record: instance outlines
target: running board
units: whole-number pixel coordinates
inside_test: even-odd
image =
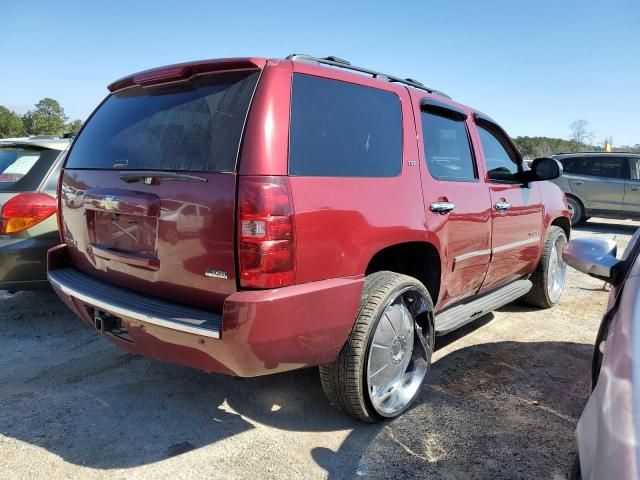
[[[528,280],[518,280],[476,299],[446,309],[435,316],[435,329],[437,335],[442,335],[450,332],[468,323],[525,295],[532,287],[532,282]]]

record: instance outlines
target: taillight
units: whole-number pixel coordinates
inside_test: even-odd
[[[294,254],[293,213],[288,177],[263,176],[240,177],[238,212],[238,244],[240,275],[240,285],[244,287],[257,288],[274,288],[294,284]]]
[[[21,232],[39,223],[54,214],[57,209],[57,203],[55,198],[43,193],[22,193],[13,197],[3,205],[1,213],[2,222],[0,234],[12,234]]]

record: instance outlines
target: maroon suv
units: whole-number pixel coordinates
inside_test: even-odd
[[[537,159],[528,171],[508,135],[490,118],[416,82],[353,66],[341,59],[296,55],[283,59],[237,58],[180,64],[137,73],[110,84],[110,94],[93,113],[71,147],[60,182],[68,198],[60,204],[60,225],[64,244],[49,251],[49,279],[61,298],[82,318],[127,351],[212,372],[243,376],[254,376],[319,365],[322,385],[330,401],[358,419],[369,421],[401,414],[416,396],[430,366],[435,338],[520,297],[541,308],[557,304],[563,289],[565,269],[560,253],[570,233],[569,215],[563,193],[547,180],[561,175],[561,166],[552,159]]]

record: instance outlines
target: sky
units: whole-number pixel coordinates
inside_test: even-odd
[[[399,76],[415,78],[494,118],[513,136],[523,135],[568,138],[572,120],[587,119],[597,143],[610,136],[615,146],[640,144],[640,0],[550,0],[520,1],[484,0],[379,2],[339,1],[286,1],[252,2],[112,0],[108,2],[70,1],[0,0],[0,104],[23,114],[44,96],[59,100],[69,118],[84,120],[107,93],[106,85],[121,76],[152,67],[198,59],[245,56],[282,57],[292,53],[306,53],[316,56],[336,55],[359,65]]]

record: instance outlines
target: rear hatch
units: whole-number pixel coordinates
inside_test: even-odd
[[[64,238],[76,268],[103,281],[168,300],[211,309],[220,309],[225,297],[236,290],[234,237],[235,225],[236,166],[242,135],[252,96],[259,78],[259,69],[231,71],[166,80],[160,72],[163,83],[124,81],[126,88],[109,96],[90,118],[72,146],[64,170],[60,199]]]

